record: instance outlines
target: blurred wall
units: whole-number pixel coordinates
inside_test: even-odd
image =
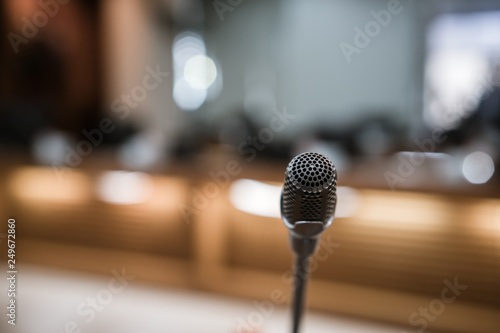
[[[370,43],[357,54],[352,55],[349,64],[339,45],[344,42],[354,46],[355,27],[360,27],[364,31],[366,23],[375,19],[370,13],[388,9],[388,1],[323,1],[307,2],[295,1],[269,2],[263,1],[243,2],[231,12],[225,12],[222,21],[213,7],[207,9],[211,14],[209,47],[221,64],[224,77],[224,89],[216,104],[207,106],[210,113],[229,112],[233,109],[242,107],[251,112],[268,111],[276,105],[286,106],[289,112],[300,116],[294,123],[296,130],[325,123],[333,129],[348,125],[367,116],[387,115],[397,122],[410,126],[421,125],[421,88],[424,46],[423,33],[424,22],[420,17],[419,6],[411,2],[401,1],[398,14],[392,15],[390,21]]]
[[[124,103],[114,104],[117,99],[122,99],[123,95],[132,95],[132,107],[128,107],[129,111],[125,117],[119,118],[125,122],[132,122],[141,130],[146,130],[157,138],[153,141],[168,145],[175,135],[179,119],[178,109],[174,105],[172,97],[172,69],[171,54],[172,32],[169,26],[161,23],[158,19],[155,11],[170,11],[169,6],[156,7],[154,2],[146,2],[138,0],[109,0],[102,3],[102,17],[104,61],[106,70],[105,74],[106,80],[105,89],[104,108],[112,113],[121,117],[126,111],[115,112],[119,107],[123,107]],[[161,74],[161,83],[150,78],[147,82],[155,87],[146,91],[146,98],[137,100],[133,98],[133,89],[144,86],[144,79],[152,71],[166,73],[169,75]]]

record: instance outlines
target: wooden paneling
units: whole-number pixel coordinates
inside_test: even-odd
[[[182,211],[178,208],[186,201],[187,189],[186,183],[179,179],[160,176],[151,176],[152,190],[144,201],[127,205],[114,204],[99,200],[94,187],[98,182],[98,175],[90,175],[75,171],[65,176],[61,184],[50,169],[27,168],[12,174],[7,183],[12,192],[12,206],[10,211],[20,222],[18,231],[24,237],[85,246],[147,252],[177,257],[191,257],[190,234],[190,226],[182,219]],[[36,186],[36,192],[31,188]]]
[[[154,189],[145,201],[128,205],[117,205],[100,200],[96,192],[99,172],[74,171],[62,184],[55,182],[50,168],[22,168],[1,174],[4,187],[0,194],[5,200],[0,206],[3,214],[14,216],[17,220],[21,261],[103,273],[117,267],[126,266],[139,278],[147,281],[257,299],[267,299],[274,288],[289,294],[292,256],[288,242],[288,232],[279,218],[263,217],[239,211],[229,201],[229,186],[223,186],[201,206],[194,207],[193,196],[210,181],[202,177],[150,175]],[[445,281],[456,279],[468,287],[460,296],[430,328],[450,332],[499,333],[500,323],[494,315],[500,313],[500,200],[475,198],[463,196],[360,189],[351,189],[352,214],[335,220],[331,228],[323,235],[321,248],[313,259],[312,276],[308,301],[311,308],[408,325],[408,315],[439,297]]]
[[[317,255],[317,264],[311,275],[316,278],[397,291],[427,295],[431,297],[436,296],[442,288],[444,279],[453,280],[456,276],[460,282],[468,286],[467,292],[462,293],[462,300],[500,307],[500,232],[487,229],[479,222],[473,206],[481,204],[481,200],[469,198],[367,190],[358,190],[357,210],[350,218],[337,218],[323,236],[323,244],[336,244],[330,256],[322,249]],[[231,234],[228,263],[232,265],[260,269],[272,269],[283,272],[289,268],[291,260],[288,249],[286,230],[279,219],[257,217],[228,208]],[[492,221],[490,227],[496,222],[500,228],[500,213],[492,208],[500,205],[500,200],[489,200],[490,214],[479,218]]]

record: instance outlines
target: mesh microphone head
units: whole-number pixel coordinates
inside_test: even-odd
[[[281,209],[283,218],[291,227],[298,221],[320,221],[326,226],[330,225],[334,216],[336,204],[336,186],[337,176],[335,167],[331,161],[326,157],[318,153],[309,152],[298,155],[288,164],[285,175],[285,181],[281,201]]]

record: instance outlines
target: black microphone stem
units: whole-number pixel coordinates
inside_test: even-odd
[[[281,214],[285,226],[289,229],[290,245],[296,256],[296,262],[294,266],[294,283],[292,307],[293,317],[292,333],[298,333],[305,306],[306,288],[308,278],[310,257],[314,254],[322,234],[332,223],[334,216],[336,204],[336,185],[337,179],[335,165],[326,157],[318,153],[307,152],[294,157],[287,167],[285,174],[285,180],[280,200]]]
[[[293,320],[292,333],[298,333],[304,309],[305,302],[305,298],[308,275],[309,256],[296,255],[296,260],[294,272],[294,290],[292,310],[293,312]]]

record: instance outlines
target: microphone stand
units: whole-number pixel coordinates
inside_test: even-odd
[[[318,237],[324,227],[323,223],[315,221],[301,222],[296,223],[290,235],[291,246],[296,255],[296,261],[294,267],[294,285],[292,307],[292,333],[298,333],[304,310],[306,290],[308,276],[309,260],[315,251],[316,250]]]
[[[336,169],[332,162],[326,157],[320,154],[311,152],[298,155],[288,164],[285,174],[285,182],[281,194],[280,203],[282,219],[289,232],[291,247],[296,256],[296,262],[294,266],[294,283],[292,307],[292,333],[298,333],[304,310],[306,289],[309,266],[309,260],[316,250],[318,241],[323,231],[333,223],[336,201]]]
[[[293,320],[292,333],[298,333],[300,325],[304,310],[306,289],[307,282],[308,276],[308,272],[309,256],[301,256],[297,255],[296,260],[294,274],[294,290],[292,308],[292,316]]]

